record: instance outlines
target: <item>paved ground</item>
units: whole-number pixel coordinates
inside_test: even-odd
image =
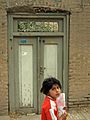
[[[70,109],[69,111],[69,115],[68,120],[90,120],[90,107],[86,108],[84,107],[82,108],[74,109]],[[19,115],[13,114],[9,116],[0,116],[0,120],[40,120],[40,115],[33,114],[23,115]]]
[[[71,109],[69,111],[69,120],[90,120],[90,107],[86,108],[84,106],[83,108]]]

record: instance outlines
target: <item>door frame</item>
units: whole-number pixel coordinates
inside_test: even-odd
[[[13,40],[14,36],[35,36],[33,37],[37,36],[39,40],[39,37],[44,36],[50,36],[54,37],[52,36],[61,37],[62,35],[63,39],[63,85],[62,83],[63,92],[67,93],[66,94],[66,101],[68,101],[68,57],[69,59],[68,54],[68,49],[69,33],[69,14],[67,13],[51,13],[47,14],[49,13],[41,14],[41,13],[39,14],[38,12],[38,15],[23,14],[23,16],[20,14],[10,13],[12,14],[8,14],[8,62],[9,60],[8,64],[9,76],[8,74],[9,84],[9,111],[11,112],[15,112],[15,103],[14,96],[13,96],[15,91],[14,90],[14,85],[13,81],[14,81],[13,75],[14,77],[13,64]],[[22,18],[22,19],[24,18],[39,19],[43,18],[48,19],[54,19],[52,18],[56,19],[59,18],[57,19],[63,18],[64,24],[63,29],[65,30],[62,32],[57,32],[53,33],[45,32],[41,33],[43,32],[39,32],[25,33],[13,32],[13,27],[14,19],[19,19],[17,18]],[[41,113],[40,112],[41,107],[40,109],[41,104],[40,106],[39,104],[37,113]],[[40,93],[38,93],[39,98],[40,98]],[[38,79],[38,84],[39,82],[39,77]],[[40,99],[38,99],[38,103],[39,101]],[[39,49],[38,50],[39,52]]]

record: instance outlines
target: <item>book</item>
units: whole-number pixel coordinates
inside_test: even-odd
[[[63,113],[64,115],[65,110],[62,108],[66,107],[65,97],[65,93],[61,93],[59,97],[58,97],[56,101],[57,103],[58,109],[58,113],[60,117]]]

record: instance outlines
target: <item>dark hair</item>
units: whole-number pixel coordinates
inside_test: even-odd
[[[49,91],[52,87],[52,86],[56,84],[59,85],[59,86],[61,90],[61,85],[59,80],[53,77],[49,78],[44,79],[43,84],[42,82],[42,87],[40,91],[41,92],[46,95],[47,95]]]

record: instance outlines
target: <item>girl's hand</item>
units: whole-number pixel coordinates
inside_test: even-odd
[[[58,120],[66,120],[68,113],[66,112],[60,116]]]

